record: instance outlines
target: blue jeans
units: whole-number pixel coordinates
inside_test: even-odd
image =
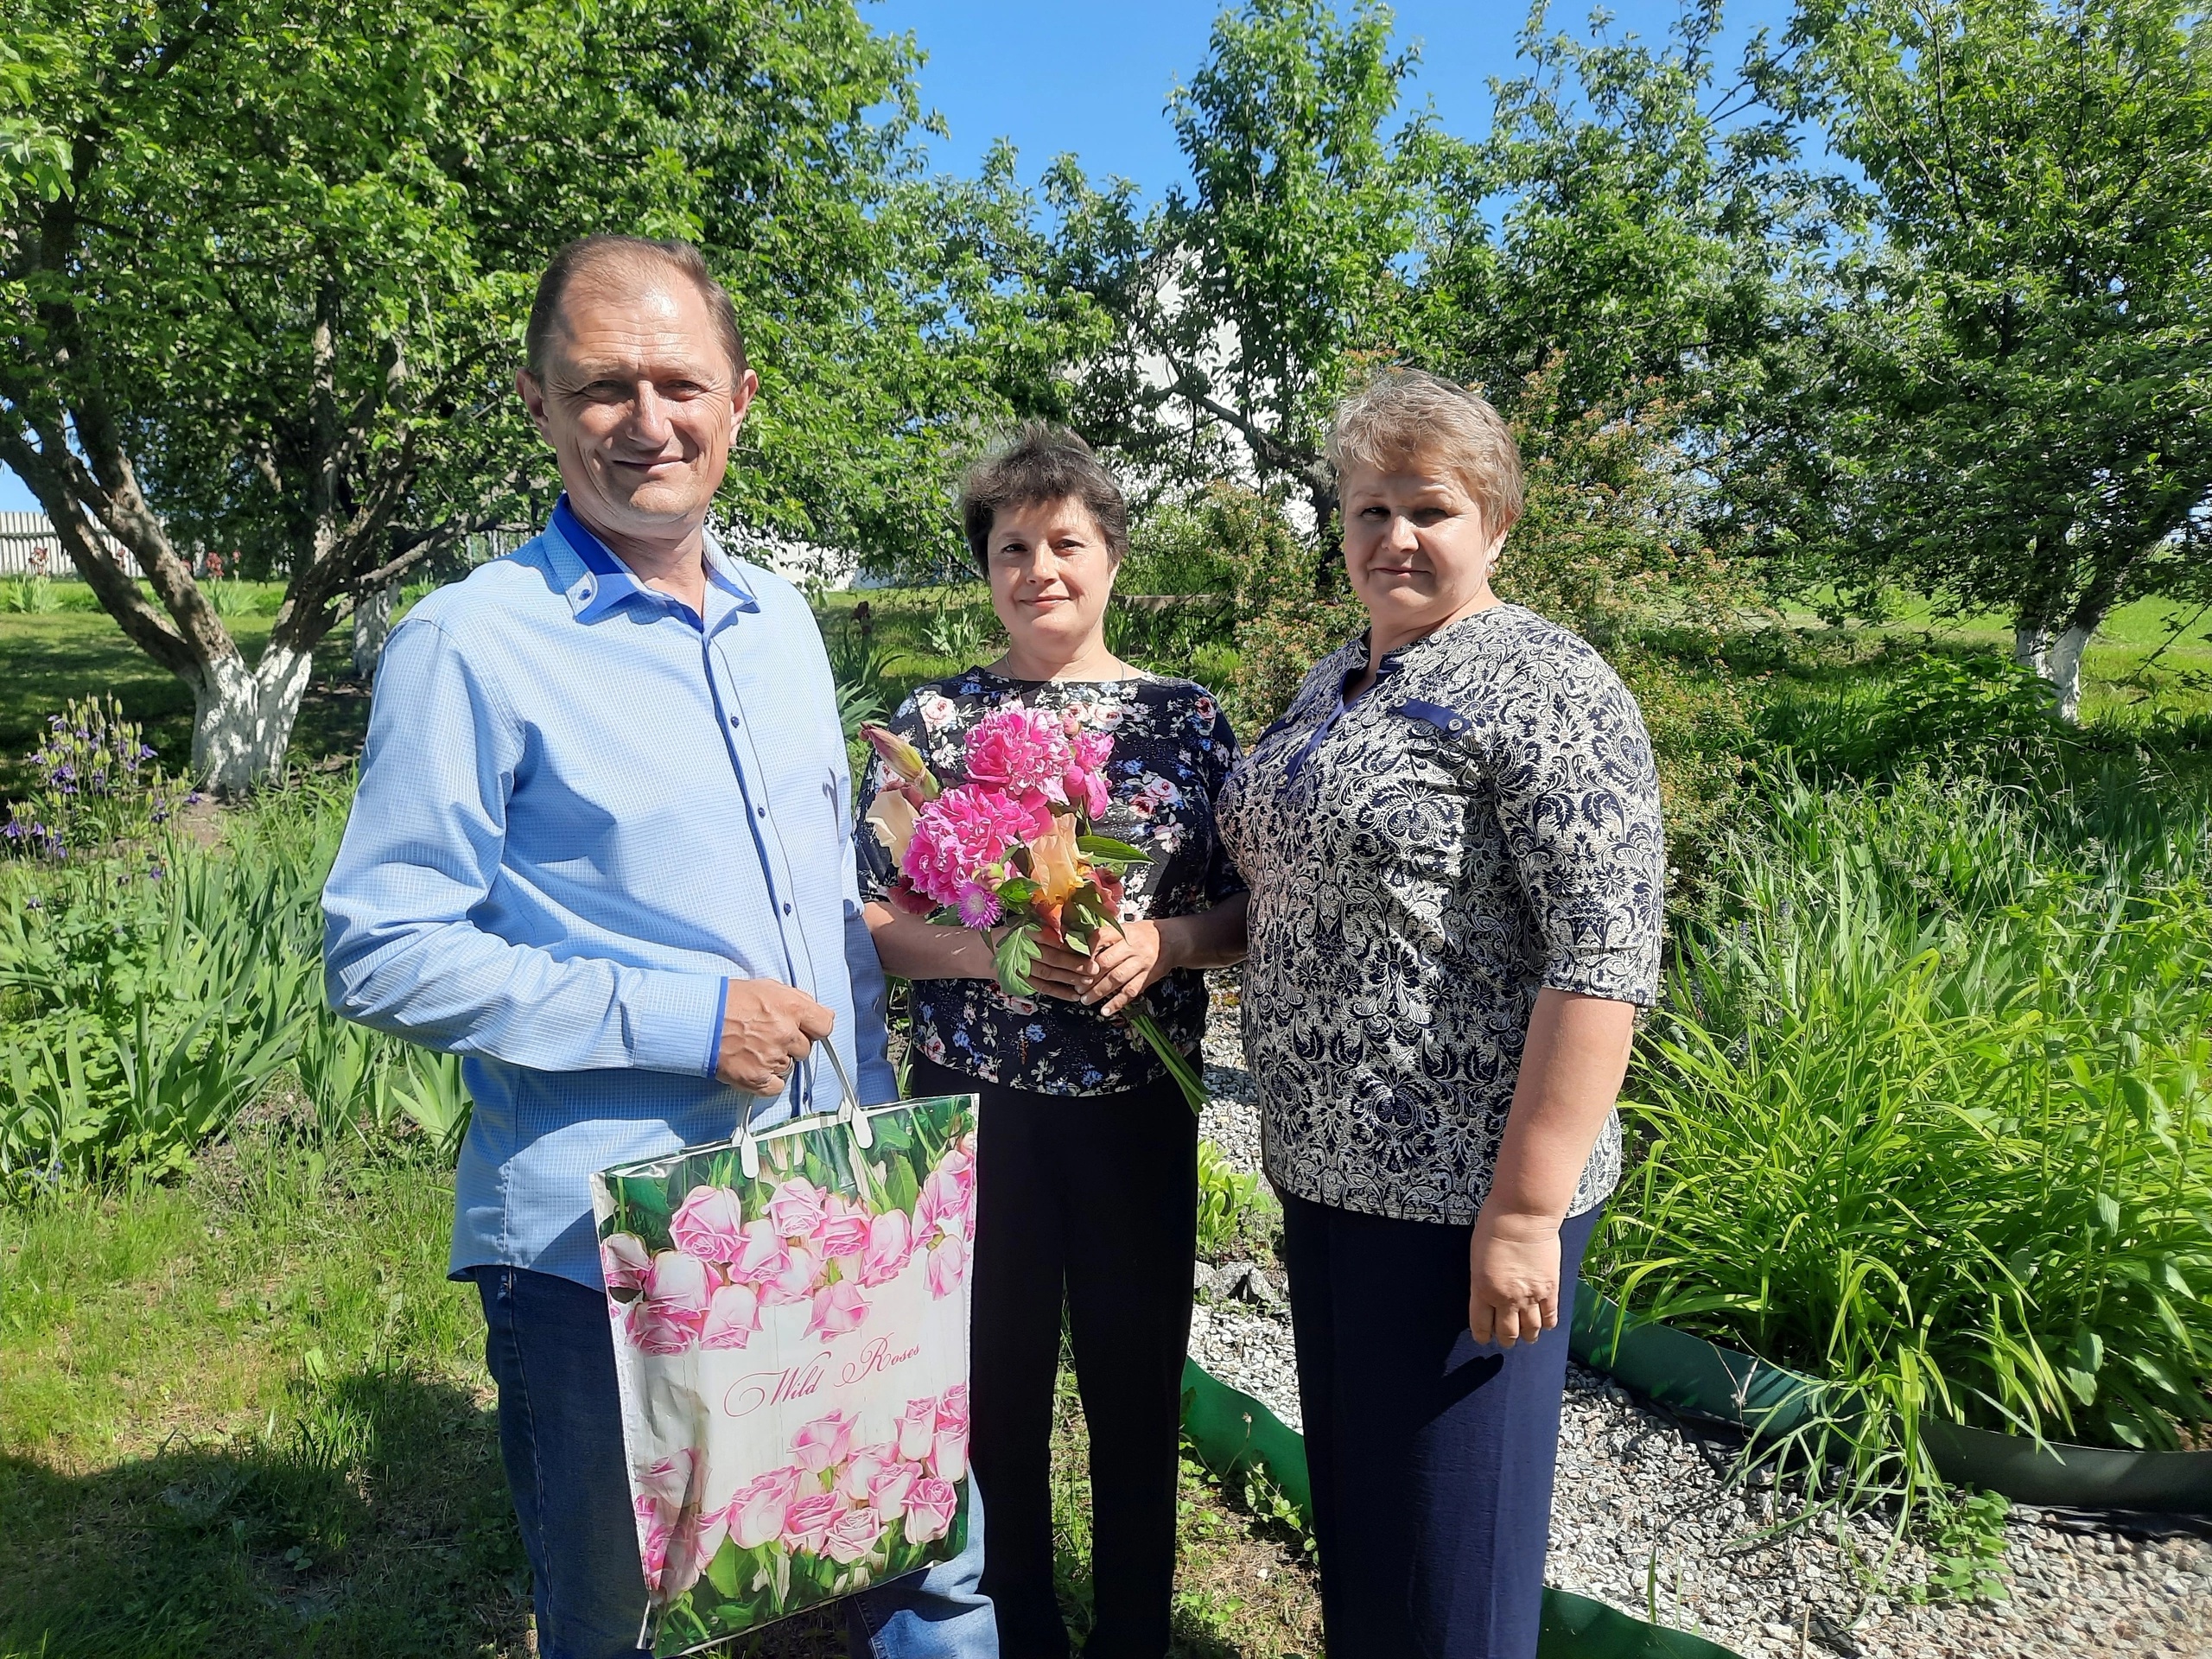
[[[603,1291],[560,1277],[505,1266],[474,1268],[487,1324],[486,1361],[498,1388],[502,1454],[533,1580],[540,1659],[634,1659],[646,1603],[622,1439],[611,1329]],[[984,1548],[982,1505],[971,1477],[966,1548],[957,1558],[865,1593],[845,1604],[857,1650],[880,1659],[996,1659],[998,1645],[992,1605],[979,1589]]]

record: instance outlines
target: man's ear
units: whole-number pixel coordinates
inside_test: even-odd
[[[535,428],[550,442],[544,390],[538,379],[526,367],[517,370],[516,379],[517,391]]]
[[[740,378],[732,393],[733,410],[733,430],[741,424],[751,403],[758,392],[760,383],[757,374],[748,366]]]

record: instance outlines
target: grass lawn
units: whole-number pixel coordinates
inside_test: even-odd
[[[204,1153],[185,1184],[67,1193],[0,1212],[0,1659],[456,1656],[515,1659],[530,1651],[528,1577],[504,1485],[474,1294],[444,1279],[452,1202],[450,1173],[404,1146],[313,1147],[264,1123]],[[1258,1659],[1318,1652],[1318,1595],[1290,1538],[1230,1506],[1212,1480],[1185,1465],[1178,1653]],[[1065,1396],[1057,1457],[1066,1596],[1079,1615],[1086,1597],[1082,1418]],[[846,1649],[833,1620],[798,1620],[735,1650],[780,1659],[831,1659]]]

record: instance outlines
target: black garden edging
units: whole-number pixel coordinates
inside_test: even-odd
[[[1571,1346],[1575,1359],[1675,1409],[1767,1434],[1787,1433],[1827,1407],[1830,1386],[1664,1325],[1624,1323],[1618,1306],[1585,1285],[1578,1292]],[[2133,1452],[2066,1445],[1928,1420],[1921,1431],[1939,1474],[1955,1484],[1986,1489],[2028,1504],[2176,1514],[2212,1513],[2212,1452]]]

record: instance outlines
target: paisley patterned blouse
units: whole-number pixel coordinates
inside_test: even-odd
[[[1547,986],[1649,1006],[1656,993],[1662,925],[1664,856],[1652,751],[1634,699],[1584,640],[1527,610],[1509,605],[1471,614],[1384,658],[1376,684],[1347,707],[1341,694],[1368,661],[1363,637],[1324,658],[1224,788],[1222,835],[1253,892],[1242,1028],[1262,1114],[1264,1167],[1278,1186],[1316,1203],[1387,1217],[1468,1224],[1488,1192],[1536,995]],[[1573,1198],[1572,1215],[1599,1203],[1620,1179],[1620,1124],[1610,1116]]]
[[[1237,756],[1236,741],[1212,696],[1194,683],[1147,675],[1112,682],[1021,682],[976,668],[917,689],[887,724],[918,747],[936,775],[948,785],[962,781],[965,734],[987,714],[1012,702],[1077,717],[1087,730],[1110,732],[1116,741],[1107,770],[1113,799],[1096,831],[1138,845],[1153,861],[1128,871],[1122,920],[1197,913],[1245,888],[1216,836],[1215,804],[1222,782]],[[1079,1003],[1047,996],[1009,998],[991,980],[960,979],[914,982],[912,1039],[921,1052],[951,1069],[1007,1086],[1052,1095],[1097,1095],[1144,1087],[1168,1075],[1141,1037]],[[1203,1039],[1208,996],[1201,974],[1184,969],[1169,975],[1146,992],[1149,1007],[1171,1041],[1188,1052]],[[887,850],[865,817],[884,781],[880,759],[874,761],[855,798],[861,823],[855,838],[863,898],[880,900],[895,873]]]

